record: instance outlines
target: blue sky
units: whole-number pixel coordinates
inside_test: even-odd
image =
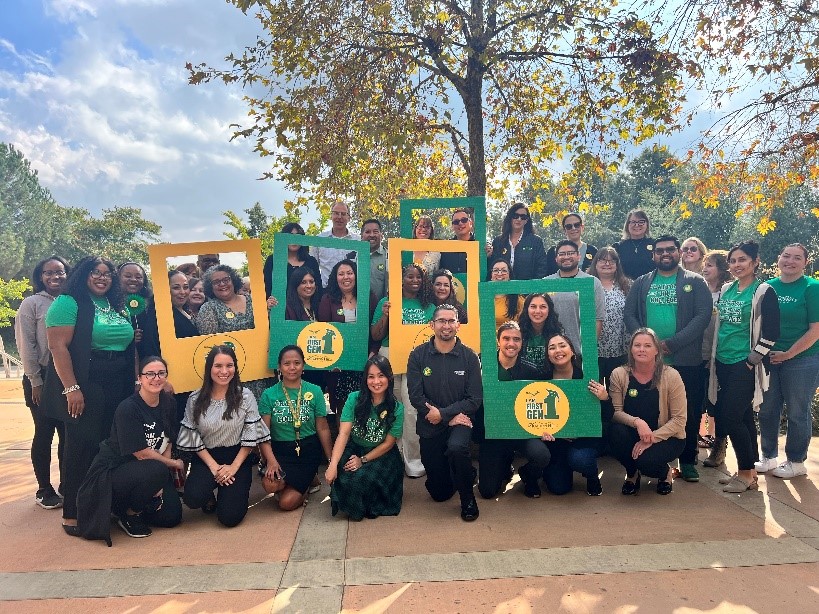
[[[93,212],[115,205],[135,206],[164,227],[165,239],[173,242],[221,239],[224,230],[222,210],[243,210],[259,200],[269,212],[279,212],[287,194],[277,182],[256,180],[267,168],[247,141],[230,142],[230,124],[244,121],[246,111],[239,91],[219,84],[193,87],[186,83],[185,62],[219,62],[229,51],[239,49],[255,39],[256,22],[222,0],[4,0],[0,32],[0,141],[12,143],[24,153],[38,171],[42,182],[61,204],[86,207]]]

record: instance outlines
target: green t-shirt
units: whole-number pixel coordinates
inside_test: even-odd
[[[402,324],[424,324],[430,322],[436,306],[431,303],[424,307],[418,299],[412,299],[404,298],[402,301]],[[383,304],[387,301],[387,297],[380,300],[376,306],[371,324],[374,324],[380,320],[383,314]],[[389,334],[380,342],[383,347],[389,347]]]
[[[401,437],[403,428],[403,416],[404,412],[403,405],[396,401],[395,414],[395,420],[387,433],[385,423],[380,416],[381,411],[380,407],[372,408],[365,429],[360,429],[355,423],[355,406],[361,391],[353,391],[348,397],[342,410],[341,421],[353,423],[351,438],[356,444],[366,447],[375,447],[383,442],[388,433],[397,439]]]
[[[547,358],[546,353],[545,340],[541,334],[536,336],[530,337],[526,343],[525,352],[525,360],[538,369],[544,369],[546,364]]]
[[[738,288],[738,283],[734,282],[724,293],[717,304],[720,322],[717,345],[716,359],[725,364],[732,364],[746,360],[750,352],[750,322],[752,298],[760,282],[754,282],[739,293]]]
[[[800,338],[806,333],[811,323],[819,322],[819,280],[804,275],[792,283],[785,283],[778,277],[767,282],[775,289],[778,298],[780,313],[780,336],[773,348],[776,351],[786,351]],[[796,356],[800,357],[812,355],[819,353],[819,340]]]
[[[91,296],[95,306],[91,340],[91,349],[105,351],[123,351],[130,345],[134,338],[134,329],[126,317],[122,314],[115,311],[106,298],[102,297]],[[71,296],[62,294],[58,296],[51,305],[46,315],[46,327],[76,326],[78,307],[76,300]]]
[[[657,273],[654,278],[648,292],[646,302],[646,316],[647,326],[653,329],[661,341],[671,338],[676,332],[676,322],[677,302],[676,289],[677,275],[666,277]]]
[[[259,412],[262,416],[269,415],[271,438],[275,441],[296,441],[293,416],[285,394],[281,381],[263,392],[259,401]],[[299,415],[301,422],[300,437],[304,438],[316,434],[316,417],[326,417],[327,411],[324,395],[319,387],[302,380],[302,397],[299,409]],[[287,391],[294,408],[298,401],[299,390],[287,388]]]

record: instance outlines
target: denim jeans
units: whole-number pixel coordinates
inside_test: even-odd
[[[771,366],[769,389],[765,392],[759,414],[762,455],[767,458],[774,458],[778,456],[778,439],[783,403],[787,408],[787,435],[785,449],[787,460],[794,462],[802,462],[806,460],[812,432],[811,404],[819,382],[819,353],[793,359]]]

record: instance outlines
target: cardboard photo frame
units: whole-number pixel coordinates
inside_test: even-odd
[[[270,310],[270,326],[267,364],[270,369],[276,369],[279,351],[287,345],[294,344],[299,346],[305,354],[305,368],[309,370],[360,370],[367,360],[370,322],[369,298],[370,292],[370,242],[295,234],[278,233],[274,240],[272,293],[278,300],[278,305]],[[344,249],[355,253],[357,277],[357,303],[367,308],[360,309],[356,323],[330,323],[289,320],[285,318],[287,283],[287,274],[275,274],[287,271],[288,245],[301,245]]]
[[[153,245],[147,247],[152,275],[159,336],[163,357],[168,362],[169,380],[176,392],[187,392],[201,388],[206,355],[214,345],[227,344],[232,346],[236,352],[241,381],[246,382],[270,377],[274,374],[267,367],[267,349],[269,324],[266,303],[260,239],[245,239]],[[254,328],[245,330],[183,338],[176,338],[168,277],[168,259],[176,257],[211,253],[222,254],[240,252],[246,254],[252,296],[255,297],[253,306]]]
[[[600,401],[588,391],[589,379],[599,379],[594,287],[592,278],[568,279],[543,279],[480,283],[482,364],[486,437],[493,439],[518,439],[539,436],[546,431],[559,438],[600,437],[602,433]],[[558,292],[577,292],[579,296],[583,374],[583,378],[576,380],[540,380],[498,381],[497,342],[494,309],[495,295],[542,293],[554,294]]]
[[[478,289],[481,277],[479,262],[481,254],[479,242],[473,241],[398,239],[388,239],[388,250],[391,255],[388,265],[389,269],[389,294],[391,306],[391,313],[400,314],[402,306],[402,266],[400,254],[407,251],[435,251],[455,253],[465,253],[467,257],[467,275],[465,287],[469,318],[467,323],[460,325],[458,336],[464,344],[478,352],[481,338],[480,334],[482,323],[479,300]],[[390,360],[394,373],[400,374],[406,373],[409,354],[418,345],[429,340],[432,335],[432,330],[430,324],[403,324],[399,318],[390,317],[389,327],[390,351]]]

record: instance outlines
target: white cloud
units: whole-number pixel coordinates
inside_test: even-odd
[[[256,181],[270,164],[252,152],[252,142],[231,140],[230,124],[247,120],[240,90],[217,84],[188,86],[185,62],[215,62],[255,39],[256,21],[220,0],[48,0],[47,15],[66,31],[59,47],[49,50],[46,58],[0,38],[0,58],[11,57],[0,73],[0,141],[14,143],[31,161],[42,181],[61,203],[85,207],[93,211],[116,205],[137,206],[163,226],[168,240],[183,241],[222,238],[224,209],[243,210],[260,200],[271,213],[279,213],[286,194],[278,183]]]

